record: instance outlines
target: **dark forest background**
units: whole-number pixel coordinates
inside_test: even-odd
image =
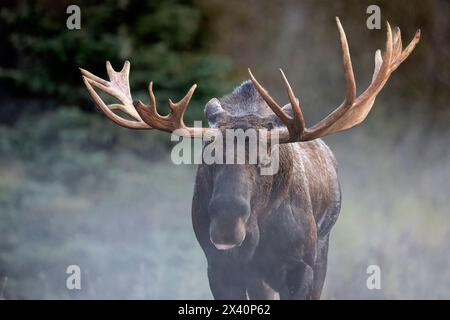
[[[449,104],[450,42],[449,2],[445,0],[416,1],[255,1],[182,0],[146,1],[7,1],[0,3],[0,299],[33,298],[210,298],[206,274],[206,262],[190,227],[190,206],[195,166],[174,166],[171,161],[169,135],[152,131],[133,131],[116,126],[96,110],[82,83],[78,67],[82,67],[101,77],[106,77],[105,61],[109,59],[118,70],[126,59],[131,61],[130,81],[133,97],[147,102],[146,87],[153,79],[160,108],[164,110],[168,98],[179,99],[194,82],[198,87],[186,115],[187,122],[203,119],[203,106],[210,98],[222,96],[247,78],[246,70],[249,66],[280,102],[287,102],[277,70],[284,69],[302,103],[308,124],[312,125],[334,109],[345,95],[338,37],[334,17],[339,16],[347,33],[359,92],[368,85],[373,69],[373,56],[376,49],[384,48],[386,19],[401,28],[404,45],[409,42],[417,28],[422,29],[422,39],[415,51],[392,76],[363,125],[325,140],[336,154],[340,167],[343,202],[341,216],[332,234],[328,275],[323,298],[450,298],[450,227],[448,201],[450,190],[450,108]],[[77,263],[83,271],[82,291],[68,291],[65,285],[66,267]],[[368,290],[365,283],[367,265],[378,264],[382,272],[382,290]],[[373,4],[381,6],[382,30],[368,30],[366,8]],[[71,3],[81,7],[81,30],[68,30],[66,8]]]

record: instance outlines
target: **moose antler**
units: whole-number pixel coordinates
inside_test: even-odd
[[[129,85],[129,77],[130,65],[129,61],[126,61],[121,71],[117,72],[113,69],[109,61],[106,61],[106,68],[110,81],[107,81],[94,75],[86,70],[79,68],[83,76],[83,80],[91,96],[100,110],[104,112],[106,116],[119,125],[129,128],[138,129],[150,129],[151,127],[143,121],[134,107]],[[122,103],[106,105],[94,89],[93,86],[116,98]],[[114,113],[113,110],[119,110],[134,119],[134,121],[123,118]]]
[[[134,129],[156,129],[168,132],[173,132],[177,129],[177,134],[193,138],[200,138],[208,140],[216,134],[217,129],[188,127],[185,124],[183,119],[184,113],[195,90],[196,84],[193,85],[183,99],[176,103],[169,99],[170,114],[165,116],[160,115],[157,110],[156,98],[153,92],[153,82],[150,82],[149,87],[150,104],[146,105],[140,101],[133,101],[130,91],[129,80],[130,62],[126,61],[121,71],[117,73],[113,68],[108,60],[106,66],[107,72],[110,80],[108,81],[98,77],[84,69],[80,68],[84,82],[91,96],[100,110],[110,119],[121,126]],[[93,86],[118,99],[122,103],[117,103],[106,105],[94,89]],[[129,120],[118,115],[112,110],[119,110],[135,120]]]
[[[360,96],[356,97],[356,85],[346,36],[338,17],[335,18],[340,35],[340,39],[343,55],[343,62],[346,85],[346,95],[344,100],[341,105],[325,118],[310,128],[306,128],[300,105],[294,94],[292,89],[282,70],[280,70],[293,112],[293,117],[287,114],[275,101],[254,77],[249,68],[248,71],[252,81],[259,93],[273,111],[283,122],[286,126],[286,129],[280,129],[280,143],[285,143],[311,140],[351,128],[359,124],[364,120],[371,109],[376,97],[387,81],[389,77],[408,56],[413,50],[420,39],[420,30],[418,30],[410,44],[402,51],[402,45],[400,28],[396,27],[394,37],[388,21],[387,24],[387,30],[386,51],[383,58],[379,49],[375,54],[375,68],[370,86]]]

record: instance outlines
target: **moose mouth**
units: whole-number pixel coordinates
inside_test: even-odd
[[[233,248],[239,246],[235,244],[219,244],[213,243],[215,247],[219,250],[229,250]]]
[[[217,243],[210,239],[211,243],[215,246],[216,249],[223,251],[233,249],[233,248],[241,246],[243,240],[240,242],[236,244],[234,243]]]

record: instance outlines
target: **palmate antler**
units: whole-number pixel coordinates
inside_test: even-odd
[[[279,135],[280,143],[307,141],[328,135],[351,128],[359,124],[364,120],[371,109],[377,95],[382,89],[389,77],[408,56],[413,50],[420,39],[420,30],[418,30],[410,44],[403,51],[400,28],[396,27],[394,37],[388,21],[387,24],[387,31],[386,52],[382,58],[380,50],[377,50],[375,56],[375,68],[371,84],[360,96],[356,97],[356,85],[346,36],[338,17],[336,17],[337,26],[340,34],[340,39],[343,55],[343,62],[346,85],[346,95],[344,100],[341,105],[325,118],[310,128],[306,128],[304,119],[299,102],[296,98],[291,87],[282,70],[280,70],[293,112],[293,117],[287,114],[275,101],[254,77],[250,70],[248,70],[252,81],[258,91],[268,105],[273,111],[283,122],[286,126],[286,129],[281,129]]]
[[[100,110],[104,112],[106,116],[117,124],[128,128],[137,129],[147,129],[151,128],[148,124],[143,121],[136,110],[134,108],[129,86],[129,79],[130,63],[126,61],[121,71],[117,72],[113,69],[109,61],[106,61],[106,68],[110,81],[107,81],[94,75],[86,70],[79,68],[83,76],[83,80],[91,96]],[[114,104],[106,105],[93,88],[93,86],[118,99],[122,104]],[[119,116],[112,110],[119,110],[134,119],[136,121],[129,120]]]
[[[121,126],[133,129],[157,129],[162,131],[171,132],[176,130],[179,135],[195,138],[209,139],[217,133],[217,129],[187,127],[183,119],[184,113],[195,90],[196,84],[193,85],[183,99],[176,103],[169,99],[170,114],[165,116],[160,115],[157,110],[157,105],[155,96],[153,92],[153,83],[150,81],[149,88],[150,104],[146,105],[140,101],[133,101],[130,91],[129,80],[130,63],[126,61],[121,71],[117,73],[108,61],[106,65],[109,81],[103,79],[96,76],[84,69],[80,68],[84,82],[88,91],[98,107],[106,116],[117,124]],[[120,103],[106,105],[94,89],[93,86],[117,99]],[[113,110],[119,110],[134,120],[127,119],[116,114]]]

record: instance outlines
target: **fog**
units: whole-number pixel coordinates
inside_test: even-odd
[[[37,166],[12,159],[1,165],[2,189],[17,197],[15,204],[2,208],[2,274],[9,278],[3,294],[8,298],[94,298],[183,299],[212,298],[208,287],[205,258],[195,239],[191,224],[190,211],[195,171],[195,166],[170,164],[169,151],[160,160],[148,161],[146,156],[137,156],[131,152],[122,150],[102,156],[100,167],[79,168],[76,162],[57,158],[51,168],[44,163]],[[444,147],[450,134],[432,134],[419,124],[403,132],[386,119],[385,127],[393,130],[380,130],[369,122],[366,127],[325,139],[338,158],[343,200],[341,215],[331,234],[328,271],[323,299],[361,298],[449,298],[448,284],[450,280],[449,263],[450,226],[448,222],[447,198],[450,187],[450,151]],[[22,165],[45,174],[55,170],[76,172],[65,181],[43,181],[27,178]],[[82,273],[82,290],[66,290],[66,267],[73,264],[80,266]],[[375,264],[381,268],[382,290],[367,290],[367,266]],[[377,108],[381,109],[386,105],[378,103]]]

